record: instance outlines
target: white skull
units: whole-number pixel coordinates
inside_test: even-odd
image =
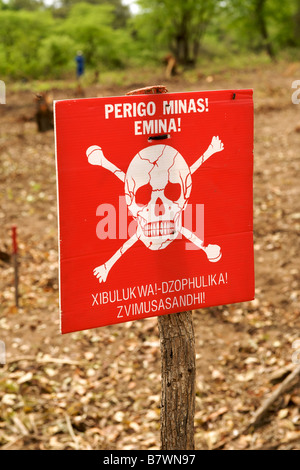
[[[177,237],[182,226],[182,213],[186,206],[191,190],[192,182],[190,169],[183,157],[177,150],[167,145],[154,145],[143,149],[134,157],[129,166],[125,178],[125,190],[126,202],[131,213],[137,223],[137,235],[150,250],[158,250],[166,247]]]

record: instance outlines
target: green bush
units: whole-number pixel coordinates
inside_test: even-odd
[[[66,35],[53,35],[43,39],[38,50],[38,55],[40,67],[40,72],[45,76],[54,78],[58,78],[63,74],[75,68],[74,58],[76,53],[76,44],[73,39]]]

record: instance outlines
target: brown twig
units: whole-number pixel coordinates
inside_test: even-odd
[[[265,400],[261,406],[255,413],[251,421],[242,434],[245,434],[254,429],[259,425],[269,409],[282,394],[289,389],[292,384],[297,377],[299,381],[300,371],[300,365],[298,365],[286,378],[278,388]]]
[[[74,432],[73,428],[69,415],[66,414],[65,416],[66,420],[67,429],[75,445],[77,451],[79,449],[78,442],[77,438]]]
[[[33,361],[37,363],[38,364],[48,364],[50,363],[62,365],[69,365],[84,366],[88,364],[88,362],[84,361],[76,361],[67,359],[63,359],[50,357],[42,358],[38,358],[34,356],[19,356],[17,357],[16,357],[6,361],[6,365],[12,364],[17,362],[26,361]]]
[[[285,379],[280,386],[278,386],[274,392],[265,400],[261,406],[255,413],[250,422],[245,429],[237,433],[234,437],[230,436],[230,437],[224,439],[213,447],[213,450],[220,450],[226,445],[237,440],[240,436],[245,435],[254,430],[259,426],[263,418],[272,405],[274,404],[276,400],[292,386],[294,381],[299,375],[300,378],[300,364],[292,370],[292,371]],[[277,448],[280,444],[277,445]]]

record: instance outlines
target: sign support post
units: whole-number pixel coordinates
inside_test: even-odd
[[[161,415],[160,419],[161,431],[161,450],[194,450],[194,444],[195,385],[196,370],[195,351],[195,341],[192,317],[192,311],[158,316],[158,323],[160,339],[161,359]],[[166,93],[167,89],[162,86],[154,86],[137,90],[127,93],[128,95]]]
[[[162,386],[161,399],[161,440],[162,450],[194,450],[194,424],[195,402],[195,379],[196,375],[195,354],[195,342],[192,318],[192,312],[188,311],[180,313],[158,316],[158,322],[160,337],[161,359],[161,382]]]

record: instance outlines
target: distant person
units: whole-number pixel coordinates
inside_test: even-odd
[[[167,79],[168,79],[177,74],[177,63],[175,57],[171,54],[167,54],[164,58],[163,60],[166,65],[165,75]]]
[[[76,71],[77,75],[77,79],[81,79],[80,78],[84,73],[84,57],[82,52],[80,51],[78,51],[76,57],[77,69]]]

